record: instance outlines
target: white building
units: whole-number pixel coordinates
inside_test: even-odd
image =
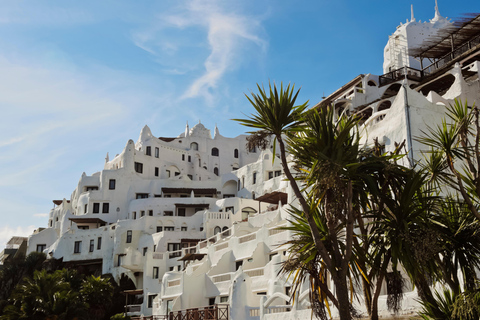
[[[290,237],[290,232],[276,229],[287,223],[288,214],[285,205],[293,199],[288,183],[283,178],[280,160],[270,151],[245,150],[246,137],[224,138],[215,127],[213,139],[209,130],[199,123],[175,138],[155,138],[148,127],[144,127],[137,142],[128,141],[123,151],[110,160],[107,153],[104,169],[90,176],[83,174],[69,200],[54,200],[56,207],[49,213],[48,228],[29,236],[28,251],[43,250],[49,258],[62,259],[63,263],[88,268],[99,273],[112,273],[116,279],[128,277],[133,285],[128,310],[131,315],[150,316],[216,304],[228,306],[229,319],[297,319],[310,317],[307,285],[303,288],[293,307],[288,304],[291,280],[278,275],[279,263],[285,259],[286,248],[278,246]],[[420,159],[421,146],[412,138],[420,135],[425,126],[438,123],[445,114],[445,107],[456,98],[480,103],[480,15],[458,26],[441,16],[436,5],[434,18],[427,22],[417,22],[412,13],[411,20],[399,26],[390,38],[385,48],[384,75],[361,74],[316,105],[333,104],[338,112],[360,113],[364,116],[362,126],[364,143],[369,144],[376,138],[391,152],[395,147],[394,143],[405,141],[411,159]],[[401,315],[409,315],[418,308],[415,291],[406,294]],[[387,317],[386,296],[382,296],[379,302],[382,316]],[[216,310],[218,318],[222,320],[226,307],[201,311]]]

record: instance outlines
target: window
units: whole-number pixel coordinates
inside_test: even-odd
[[[121,266],[122,265],[123,255],[124,254],[119,254],[117,257],[117,266]]]
[[[169,256],[171,258],[175,257],[179,257],[181,256],[181,252],[178,250],[181,250],[181,244],[179,243],[168,243],[167,248],[168,251],[174,253],[170,253]]]
[[[253,174],[253,184],[256,184],[257,173],[255,171]]]
[[[219,156],[219,150],[216,148],[212,148],[211,153],[212,156]]]
[[[97,250],[100,250],[101,249],[102,239],[103,238],[99,237],[97,239]]]
[[[238,149],[235,149],[234,152],[234,158],[239,158],[239,156]]]
[[[274,174],[275,177],[281,176],[281,170],[277,170],[279,171],[275,171]]]
[[[221,232],[221,228],[218,226],[214,228],[214,235],[215,235]]]
[[[155,176],[157,176],[158,178],[159,174],[159,168],[157,167],[155,167]]]
[[[256,147],[255,146],[251,146],[249,149],[249,152],[252,153],[256,153]]]
[[[187,231],[187,227],[181,227],[181,231]]]
[[[146,256],[147,250],[148,252],[148,247],[144,247],[143,250],[143,256]]]
[[[132,230],[128,230],[127,233],[126,243],[131,243],[132,241]]]
[[[198,144],[196,142],[192,142],[190,145],[190,148],[193,150],[197,151],[198,149]]]
[[[135,162],[134,164],[135,172],[139,173],[143,173],[143,163]]]
[[[166,170],[167,177],[170,177],[171,175],[171,174],[170,170]]]
[[[173,211],[164,211],[164,216],[173,216]]]
[[[154,194],[154,197],[157,198],[161,198],[161,194]]]
[[[136,212],[132,212],[132,217],[135,221],[136,217]]]
[[[36,248],[36,252],[43,252],[46,248],[46,244],[37,244]]]
[[[219,175],[219,171],[218,167],[215,167],[214,170],[214,174],[218,176]]]
[[[146,149],[146,154],[147,156],[151,156],[151,146],[147,146]]]
[[[94,250],[94,239],[91,239],[90,242],[89,248],[89,252],[93,252]]]
[[[102,209],[102,213],[109,213],[109,203],[103,203]]]
[[[186,212],[186,209],[184,208],[178,208],[177,215],[180,216],[185,216]]]
[[[141,199],[148,198],[148,193],[137,193],[136,195],[136,199]]]
[[[273,172],[271,171],[269,172],[268,173],[268,179],[272,179],[273,177]]]
[[[157,146],[155,149],[155,157],[158,158],[159,158],[159,149]]]
[[[182,154],[182,161],[185,161],[185,154]]]
[[[233,206],[231,207],[225,207],[225,212],[231,211],[229,212],[234,213],[234,207]]]
[[[157,294],[153,294],[155,295],[148,295],[148,303],[147,307],[150,308],[154,307],[153,306],[153,300],[156,298]]]
[[[255,192],[252,192],[252,199],[255,200],[256,198]]]
[[[188,158],[188,162],[191,162],[191,156],[189,154]]]
[[[81,245],[82,241],[75,241],[74,244],[74,253],[80,253],[81,251]]]
[[[88,204],[85,204],[84,209],[84,213],[87,214]]]
[[[86,191],[93,191],[98,190],[98,187],[96,186],[87,186],[86,189]]]
[[[95,213],[99,213],[100,204],[98,203],[93,203],[93,211],[94,215]]]
[[[157,226],[156,231],[157,232],[162,232],[163,231],[163,227],[161,226]]]
[[[87,226],[78,226],[78,229],[83,230],[88,230],[89,228],[88,224]]]
[[[221,298],[220,296],[220,303],[228,303],[228,298],[230,297],[226,296],[222,296]]]
[[[175,228],[172,226],[166,226],[164,229],[164,231],[174,231]]]
[[[149,216],[153,216],[153,210],[149,210],[148,213]]]
[[[116,186],[116,180],[114,179],[110,179],[109,182],[109,188],[110,190],[114,190]]]

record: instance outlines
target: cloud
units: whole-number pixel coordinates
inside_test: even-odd
[[[19,226],[15,228],[13,228],[8,225],[0,227],[0,246],[1,246],[0,250],[4,250],[2,249],[5,248],[6,243],[14,236],[21,236],[26,237],[30,235],[35,230],[35,226],[32,225],[28,226]]]
[[[189,67],[194,71],[202,70],[200,75],[195,75],[196,79],[191,82],[179,99],[184,99],[200,97],[204,98],[210,106],[215,98],[211,91],[216,89],[226,73],[235,69],[248,57],[257,56],[266,50],[268,43],[261,35],[263,31],[261,23],[261,18],[243,14],[232,8],[226,8],[223,1],[189,0],[177,8],[175,13],[169,13],[158,16],[158,20],[148,28],[133,34],[133,41],[139,47],[154,55],[178,56],[162,60],[162,62],[169,61],[177,63],[166,70],[174,70],[179,74],[188,73],[182,68],[178,68],[178,57],[182,57],[181,50],[188,50],[192,54],[188,56],[191,62],[196,50],[200,53],[206,51],[207,55],[202,58],[203,67]],[[175,40],[165,30],[174,30]],[[195,32],[201,29],[201,33]],[[202,38],[198,39],[200,33]]]

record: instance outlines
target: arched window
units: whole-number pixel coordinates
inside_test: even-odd
[[[221,228],[218,226],[214,228],[214,235],[215,235],[221,232]]]
[[[238,158],[239,157],[238,153],[238,149],[235,149],[234,152],[234,158]]]
[[[218,176],[219,174],[219,170],[216,166],[214,169],[214,174]]]
[[[190,149],[193,150],[197,151],[198,149],[198,144],[196,142],[192,142],[190,145]]]
[[[212,156],[219,156],[219,150],[216,148],[212,148],[211,153]]]

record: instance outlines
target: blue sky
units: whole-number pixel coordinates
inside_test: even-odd
[[[298,1],[274,0],[243,0],[81,1],[61,1],[0,1],[0,216],[0,247],[11,235],[26,235],[36,227],[46,226],[48,213],[55,199],[69,198],[84,170],[89,175],[102,169],[106,153],[112,156],[121,152],[129,138],[136,140],[142,127],[147,123],[155,136],[176,136],[183,131],[187,120],[191,126],[200,121],[212,130],[216,123],[222,135],[235,136],[244,132],[243,128],[229,119],[241,117],[252,110],[243,94],[255,89],[256,83],[291,82],[302,88],[299,101],[309,100],[312,105],[357,75],[363,73],[382,74],[383,48],[396,26],[410,18],[410,4],[414,5],[415,19],[424,21],[434,17],[434,0]],[[478,0],[449,1],[439,0],[440,14],[449,17],[458,17],[463,13],[480,11]]]

